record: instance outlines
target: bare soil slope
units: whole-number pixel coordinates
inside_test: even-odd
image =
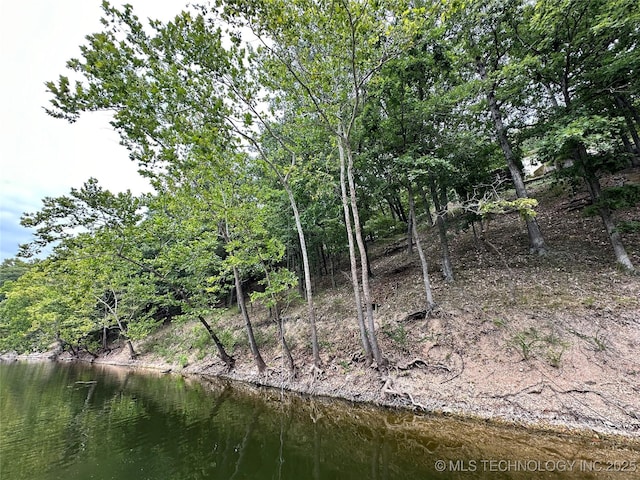
[[[640,438],[640,278],[618,271],[600,217],[584,217],[580,208],[585,192],[570,192],[544,182],[529,187],[540,202],[538,222],[553,252],[543,257],[529,255],[525,226],[516,214],[502,216],[491,223],[488,237],[503,256],[477,242],[471,230],[452,232],[451,245],[456,283],[444,284],[439,274],[439,246],[435,232],[426,229],[423,234],[429,253],[434,294],[440,308],[432,318],[411,319],[407,316],[425,307],[418,255],[408,256],[405,250],[389,248],[390,241],[378,241],[371,246],[373,274],[372,285],[377,305],[376,320],[383,352],[391,366],[384,373],[363,365],[350,285],[340,274],[337,287],[332,289],[328,279],[317,280],[319,329],[324,371],[319,378],[312,376],[308,328],[303,305],[289,308],[285,327],[300,373],[293,379],[286,375],[273,325],[259,304],[251,307],[262,352],[270,368],[268,374],[259,377],[243,338],[242,321],[234,312],[224,318],[228,336],[235,342],[236,370],[227,374],[209,344],[204,352],[197,341],[186,342],[184,338],[197,338],[198,324],[172,326],[156,334],[137,363],[201,374],[219,375],[295,391],[429,411],[443,412],[560,429],[576,428]],[[640,267],[640,233],[624,234],[624,241],[634,264]],[[611,182],[639,181],[640,172],[634,170],[607,180]],[[640,211],[632,210],[617,212],[617,219],[640,221]],[[127,363],[124,352],[104,357],[100,361]],[[179,355],[159,355],[158,344]]]

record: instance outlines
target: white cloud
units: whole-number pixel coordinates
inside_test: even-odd
[[[29,232],[18,226],[20,214],[24,211],[37,211],[40,207],[42,197],[63,195],[73,187],[79,187],[90,177],[96,177],[104,187],[114,191],[130,189],[137,193],[148,189],[147,182],[138,176],[136,165],[129,159],[126,149],[120,145],[118,136],[108,124],[109,115],[105,113],[87,114],[74,124],[47,116],[43,108],[48,104],[49,98],[44,83],[56,79],[65,72],[65,61],[80,54],[79,46],[88,34],[100,31],[101,0],[64,0],[53,2],[49,0],[0,0],[0,63],[3,72],[0,78],[0,229],[2,243],[1,258],[12,256],[17,252],[17,244],[29,241]],[[184,4],[173,0],[129,0],[112,4],[131,3],[140,18],[157,18],[167,21],[180,11]]]

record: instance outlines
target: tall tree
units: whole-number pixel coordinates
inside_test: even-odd
[[[376,337],[367,256],[358,205],[354,173],[353,128],[362,106],[362,97],[365,86],[387,61],[405,50],[418,23],[410,6],[387,1],[373,4],[345,0],[338,2],[303,0],[294,2],[241,0],[228,2],[226,12],[235,21],[250,28],[260,42],[260,56],[263,70],[269,74],[265,87],[270,88],[278,98],[288,99],[295,98],[299,106],[298,114],[315,116],[338,146],[342,177],[342,194],[346,225],[352,225],[360,259],[362,290],[367,320],[367,334],[374,358],[381,368],[385,362]],[[350,253],[353,264],[356,256]]]
[[[511,26],[522,18],[522,3],[518,0],[492,0],[488,2],[473,1],[467,4],[449,19],[466,53],[466,62],[473,67],[480,81],[497,141],[501,148],[514,185],[517,197],[524,199],[529,197],[523,178],[519,159],[514,150],[508,129],[506,109],[518,110],[523,96],[514,92],[523,92],[521,86],[524,76],[520,74],[513,55],[515,40],[515,34]],[[548,248],[535,217],[525,217],[531,253],[545,254]]]
[[[574,170],[584,181],[593,203],[599,213],[609,237],[618,264],[631,272],[635,269],[626,251],[612,214],[615,199],[608,198],[600,183],[599,176],[605,171],[614,171],[624,165],[614,153],[621,148],[615,138],[620,130],[624,120],[620,118],[602,116],[600,98],[610,95],[625,107],[626,94],[638,94],[630,88],[638,83],[632,72],[637,66],[638,57],[633,47],[638,41],[637,21],[640,17],[640,8],[636,2],[586,1],[565,1],[554,4],[543,1],[536,4],[532,11],[529,35],[525,36],[535,52],[538,63],[537,75],[558,92],[561,99],[547,115],[545,149],[548,157],[552,155],[562,156],[569,152],[574,164]],[[628,127],[632,110],[622,108]],[[632,188],[628,190],[636,204],[638,197]]]
[[[240,148],[250,146],[274,173],[288,196],[300,242],[315,366],[320,367],[320,361],[308,250],[299,210],[290,183],[297,161],[297,154],[286,139],[270,128],[270,115],[261,109],[260,86],[251,75],[253,70],[246,65],[246,50],[238,33],[223,30],[215,12],[202,7],[180,13],[172,22],[152,21],[147,29],[135,15],[130,5],[120,10],[103,2],[105,31],[87,37],[88,45],[82,47],[82,59],[72,59],[68,64],[70,69],[80,74],[82,79],[71,88],[69,78],[62,75],[57,83],[51,82],[47,84],[54,97],[49,114],[73,121],[84,111],[108,109],[115,111],[112,123],[146,174],[152,177],[164,168],[168,170],[190,168],[186,155],[194,149],[203,152],[232,144]],[[290,154],[284,164],[277,163],[260,148],[261,131],[256,125],[275,138]]]
[[[172,231],[175,235],[166,240],[167,229],[172,226],[167,217],[161,218],[157,216],[145,220],[144,209],[150,199],[133,197],[130,192],[114,194],[100,187],[95,179],[91,179],[80,189],[72,189],[71,195],[57,198],[45,198],[42,211],[23,216],[23,225],[36,228],[33,243],[24,246],[25,255],[30,255],[42,247],[59,241],[70,242],[76,238],[80,229],[87,231],[95,237],[95,246],[104,258],[115,258],[136,266],[140,274],[148,274],[172,293],[177,302],[189,310],[195,310],[194,314],[207,330],[215,344],[221,358],[229,369],[233,367],[234,359],[227,354],[222,343],[203,315],[198,304],[202,302],[202,286],[197,284],[199,279],[194,273],[203,273],[198,267],[210,269],[211,258],[203,252],[212,247],[200,228],[186,224],[176,225]],[[184,256],[187,252],[194,256],[188,267],[192,274],[191,285],[185,284],[183,280],[175,276],[176,272],[184,269]],[[208,262],[203,267],[202,262],[193,261],[198,251],[188,248],[188,242],[194,240],[187,234],[198,235],[198,246],[203,250],[201,259]]]

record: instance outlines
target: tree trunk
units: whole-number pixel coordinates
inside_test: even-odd
[[[490,111],[499,143],[505,157],[515,187],[517,198],[528,198],[528,194],[519,168],[516,162],[506,131],[502,118],[503,118],[495,96],[495,86],[487,87],[486,95]],[[526,222],[527,226],[531,253],[545,254],[548,250],[538,224],[535,218],[527,218]],[[484,64],[480,58],[477,58],[477,67],[480,78],[484,81],[488,80]]]
[[[632,155],[631,157],[633,166],[640,166],[640,137],[636,125],[633,120],[634,116],[634,110],[630,103],[626,101],[624,97],[618,94],[615,97],[616,102],[623,114],[630,134],[633,140],[635,147],[635,151],[631,151]],[[635,112],[636,121],[640,121],[637,117],[637,112]]]
[[[453,269],[451,262],[447,236],[446,213],[447,215],[446,207],[447,199],[446,194],[446,190],[443,189],[443,196],[442,201],[438,197],[437,186],[435,180],[431,177],[430,182],[431,193],[436,210],[436,220],[441,248],[442,260],[442,271],[444,280],[449,283],[454,281]]]
[[[118,304],[117,301],[117,297],[114,293],[115,302],[116,300],[115,308],[110,308],[111,312],[115,319],[121,334],[124,338],[129,351],[130,357],[133,360],[137,358],[137,353],[136,353],[132,343],[126,334],[126,329],[122,323],[118,314],[117,313]]]
[[[410,208],[409,212],[409,216],[407,224],[407,255],[413,255],[413,237],[412,233],[413,231],[412,226],[416,219],[413,216],[414,212]],[[411,186],[407,188],[411,191]],[[408,194],[411,195],[411,192]]]
[[[356,197],[356,191],[353,173],[353,156],[350,145],[347,138],[340,136],[339,140],[340,150],[340,154],[343,158],[346,152],[347,166],[347,179],[349,187],[351,212],[352,212],[356,241],[360,255],[362,288],[366,314],[368,334],[373,356],[379,368],[384,367],[387,361],[383,358],[382,353],[377,341],[373,312],[373,305],[369,280],[368,261],[365,244],[363,238]]]
[[[323,244],[323,248],[327,251],[327,255],[329,264],[329,271],[331,282],[332,288],[336,288],[337,286],[335,276],[335,264],[333,256],[331,252],[326,246],[327,245]]]
[[[400,197],[396,195],[395,194],[392,198],[396,207],[399,219],[404,222],[407,222],[408,218],[401,201]]]
[[[233,271],[235,283],[238,305],[240,308],[242,316],[244,320],[249,342],[250,348],[259,372],[262,373],[267,369],[266,365],[259,351],[255,338],[251,322],[246,308],[246,304],[239,274],[237,267],[233,266]]]
[[[220,357],[225,363],[230,371],[234,367],[235,361],[232,357],[228,355],[222,343],[206,320],[200,315],[198,315],[198,319],[208,332],[217,347]],[[151,273],[159,278],[163,278],[162,274],[153,268],[143,264],[118,252],[117,256],[140,267],[145,271]],[[187,294],[181,287],[174,285],[170,285],[170,287],[177,297],[186,303],[189,307],[194,308],[193,302],[189,298]]]
[[[419,185],[419,190],[423,204],[423,207],[426,214],[429,225],[429,226],[433,226],[434,222],[433,218],[431,214],[430,205],[425,191],[423,187]]]
[[[428,262],[419,237],[415,220],[412,224],[412,227],[416,244],[421,263],[426,297],[426,312],[431,312],[436,305],[433,299],[428,270]],[[410,217],[415,219],[415,208],[413,194],[412,190],[410,188],[409,195],[409,199]]]
[[[305,235],[303,229],[301,220],[293,192],[287,182],[283,181],[282,183],[286,190],[294,216],[296,227],[298,234],[301,250],[305,284],[307,305],[310,327],[310,332],[314,365],[318,370],[322,364],[319,352],[319,346],[317,334],[315,305],[313,300],[311,274]]]
[[[318,248],[319,248],[320,255],[322,260],[322,267],[320,270],[322,276],[322,271],[324,271],[324,275],[328,275],[328,268],[326,255],[324,245],[323,243],[320,243]]]
[[[214,331],[206,320],[202,315],[197,315],[197,317],[200,322],[207,331],[215,344],[220,357],[226,365],[229,371],[233,369],[235,365],[235,360],[232,356],[228,355],[224,346]],[[188,297],[184,291],[180,288],[173,288],[176,293],[189,307],[194,308],[193,302]]]
[[[134,360],[135,359],[137,358],[137,354],[130,339],[127,338],[126,341],[127,346],[129,351],[130,359]]]
[[[357,263],[353,238],[353,233],[346,182],[346,167],[345,162],[344,149],[341,142],[339,142],[341,198],[342,202],[347,236],[348,240],[349,253],[351,272],[351,277],[358,323],[361,341],[367,365],[370,365],[373,361],[373,355],[368,333],[365,325],[358,276]]]
[[[296,370],[294,360],[292,354],[285,337],[283,321],[280,314],[280,306],[276,303],[274,310],[274,319],[276,323],[278,331],[279,338],[282,346],[283,352],[283,357],[285,360],[289,373],[293,376]]]
[[[271,293],[271,298],[273,302],[273,307],[268,309],[275,322],[278,330],[278,336],[282,346],[283,352],[283,358],[285,359],[289,373],[293,376],[295,375],[295,364],[289,347],[285,338],[283,321],[281,315],[281,309],[277,298],[277,294]],[[263,266],[268,289],[273,292],[272,287],[271,278],[267,266],[263,262]]]
[[[391,201],[388,197],[385,197],[385,201],[386,200],[390,210],[392,219],[395,221],[398,221],[398,216],[396,211],[395,210],[394,206]]]
[[[233,369],[235,364],[235,359],[227,354],[226,350],[224,346],[207,321],[200,315],[198,315],[198,319],[207,331],[214,342],[217,348],[220,357],[226,365],[229,371]]]
[[[613,248],[616,260],[623,268],[629,271],[635,271],[635,268],[630,259],[622,242],[620,234],[617,230],[609,207],[599,202],[601,198],[601,187],[598,178],[589,167],[588,162],[588,155],[583,144],[577,146],[577,156],[580,162],[587,187],[593,204],[598,205],[598,210],[609,237],[610,242]]]

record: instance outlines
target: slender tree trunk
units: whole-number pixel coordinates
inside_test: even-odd
[[[116,316],[116,320],[121,334],[123,336],[129,352],[130,359],[134,360],[137,358],[137,354],[131,341],[126,335],[126,330],[120,320]]]
[[[407,255],[413,255],[413,234],[412,236],[413,231],[412,226],[416,219],[413,217],[414,213],[410,208],[409,212],[409,216],[407,224]],[[408,189],[409,191],[409,195],[411,195],[411,188],[409,185]]]
[[[506,160],[515,187],[517,198],[528,198],[528,194],[519,168],[516,162],[506,131],[502,118],[503,118],[495,96],[495,87],[487,87],[486,95],[498,140]],[[527,226],[531,253],[545,254],[548,249],[537,222],[535,218],[527,218],[526,222]],[[486,70],[484,64],[480,58],[477,58],[477,67],[479,75],[483,81],[487,80]]]
[[[233,368],[235,364],[235,359],[228,355],[222,343],[206,320],[200,315],[198,315],[198,319],[205,328],[214,342],[218,350],[220,357],[225,363],[230,371]],[[159,272],[153,268],[139,262],[126,256],[120,252],[116,255],[124,260],[128,261],[159,278],[165,277]],[[174,285],[170,285],[170,287],[180,300],[184,301],[189,307],[194,308],[194,305],[185,291],[181,287]]]
[[[427,313],[431,312],[436,305],[433,299],[428,270],[428,262],[421,243],[415,221],[412,223],[412,227],[416,244],[416,248],[420,258],[423,275],[426,299],[426,311]],[[415,208],[413,194],[413,192],[410,188],[409,195],[409,199],[410,217],[415,219]]]
[[[430,185],[431,193],[436,210],[436,220],[441,248],[442,262],[442,269],[443,277],[446,282],[453,282],[454,280],[453,270],[450,258],[449,248],[447,235],[446,214],[446,190],[443,193],[442,203],[438,197],[437,185],[434,179],[430,177]]]
[[[623,114],[630,134],[633,140],[635,147],[635,151],[631,150],[632,155],[631,156],[632,165],[636,167],[640,165],[640,137],[635,123],[633,119],[635,114],[636,120],[640,126],[640,119],[630,103],[621,95],[616,94],[615,97],[616,102]],[[625,142],[628,143],[628,138]]]
[[[399,219],[404,222],[407,222],[408,218],[399,196],[395,195],[392,197],[397,210]]]
[[[385,201],[386,200],[390,210],[392,219],[396,222],[399,218],[395,208],[391,201],[388,197],[385,197]]]
[[[429,226],[433,226],[434,225],[434,221],[432,215],[431,216],[430,204],[427,198],[426,192],[422,186],[419,186],[419,190],[421,198],[423,203],[423,207],[426,214],[429,225]]]
[[[324,275],[328,275],[328,268],[326,255],[324,245],[323,243],[320,243],[318,248],[320,252],[322,261],[322,266],[321,273],[322,275],[322,271],[324,271]]]
[[[619,95],[627,109],[635,121],[636,125],[640,127],[640,114],[637,109],[629,99],[628,96],[624,95]]]
[[[373,361],[373,355],[368,333],[365,325],[358,276],[357,264],[350,211],[349,208],[349,200],[347,192],[346,179],[346,169],[344,151],[341,141],[339,142],[340,162],[340,174],[341,196],[345,221],[346,230],[348,241],[352,285],[354,294],[354,298],[361,341],[367,365],[370,365]]]
[[[368,248],[368,244],[365,239],[364,242],[364,248],[366,256],[367,264],[366,266],[367,270],[367,275],[371,278],[374,276],[373,271],[371,265],[369,252]]]
[[[246,304],[240,277],[237,267],[233,266],[233,270],[238,304],[240,308],[242,316],[244,320],[249,342],[250,348],[259,372],[263,373],[267,367],[259,351],[255,338],[251,322],[246,308]]]
[[[346,152],[347,166],[347,179],[349,187],[351,212],[352,212],[356,241],[360,255],[362,288],[366,314],[369,340],[374,358],[379,368],[385,366],[386,362],[377,341],[373,311],[373,305],[369,280],[368,261],[365,244],[363,239],[360,219],[357,204],[355,183],[353,173],[353,155],[347,138],[340,136],[339,140],[340,150],[340,155],[344,157]]]
[[[275,294],[271,296],[274,305],[270,312],[273,311],[273,318],[277,326],[279,339],[281,343],[283,351],[283,358],[285,359],[289,373],[293,376],[295,375],[295,363],[289,347],[286,341],[284,330],[283,320],[281,316],[281,310],[280,305]],[[268,289],[272,289],[271,277],[265,264],[263,262],[263,266]]]
[[[290,349],[286,340],[284,329],[283,321],[280,315],[280,310],[279,305],[275,305],[275,320],[278,330],[279,339],[280,339],[283,351],[283,355],[285,359],[288,371],[291,375],[295,375],[296,368],[294,360]]]
[[[215,333],[207,321],[200,315],[198,315],[198,319],[207,331],[215,344],[218,351],[220,357],[226,365],[229,371],[233,369],[235,365],[235,360],[232,356],[228,355],[224,346],[219,338]]]
[[[137,354],[130,339],[126,339],[126,343],[128,348],[130,357],[131,359],[135,359],[137,358]]]
[[[297,204],[293,192],[287,182],[283,181],[282,183],[286,190],[294,216],[296,227],[298,234],[302,256],[307,305],[307,309],[309,318],[313,359],[315,368],[320,369],[322,364],[319,351],[319,347],[316,323],[316,312],[313,298],[311,274],[306,240]]]
[[[620,136],[621,139],[625,149],[628,154],[632,156],[635,156],[635,151],[629,140],[625,131],[621,131]]]
[[[337,285],[335,273],[335,261],[333,257],[333,255],[331,255],[329,259],[330,263],[330,271],[331,285],[333,289],[337,289]]]
[[[585,146],[581,144],[577,148],[577,156],[580,162],[587,187],[594,205],[599,205],[598,210],[609,237],[610,242],[613,248],[616,260],[623,268],[629,271],[635,271],[635,268],[630,259],[623,244],[620,234],[616,228],[610,208],[606,205],[599,202],[601,198],[601,187],[598,178],[589,167],[588,162],[588,156]]]
[[[206,319],[201,315],[197,315],[197,317],[200,322],[207,331],[217,348],[219,356],[223,361],[227,367],[228,371],[231,371],[235,365],[235,359],[227,353],[223,344]],[[179,297],[191,308],[195,308],[193,303],[182,289],[178,288],[174,288],[174,290]]]

